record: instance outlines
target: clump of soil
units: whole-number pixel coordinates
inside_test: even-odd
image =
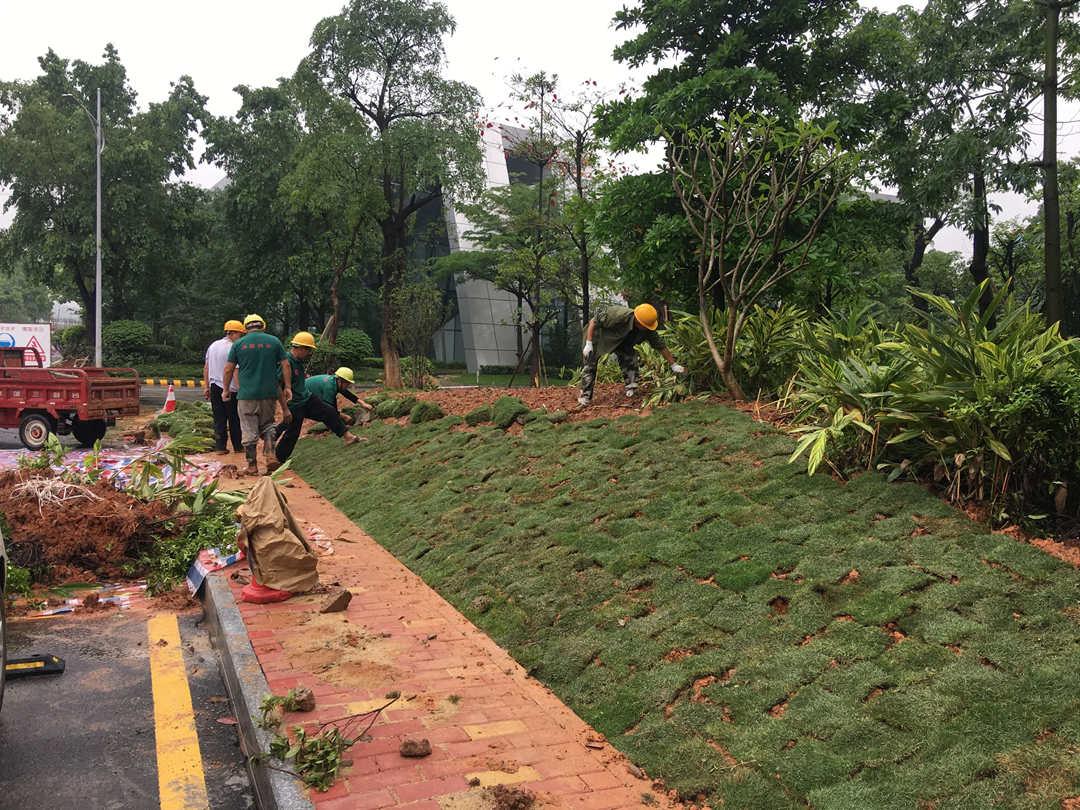
[[[402,757],[411,758],[422,758],[431,755],[432,749],[429,740],[425,739],[420,740],[408,739],[404,740],[400,745],[399,752]]]
[[[40,505],[37,497],[29,493],[15,494],[16,487],[34,478],[27,472],[12,471],[0,474],[0,513],[5,517],[9,555],[12,564],[33,569],[37,580],[47,583],[123,578],[125,574],[125,563],[130,563],[141,547],[154,542],[156,534],[171,517],[168,505],[161,501],[141,502],[104,481],[85,487],[95,498],[83,497]]]
[[[489,789],[494,801],[495,810],[530,810],[535,804],[536,796],[531,790],[505,785],[497,785]]]

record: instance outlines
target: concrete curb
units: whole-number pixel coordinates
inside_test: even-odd
[[[213,644],[221,658],[223,676],[236,717],[242,752],[247,759],[247,765],[258,808],[262,810],[314,810],[302,784],[292,776],[269,768],[259,759],[252,761],[252,754],[268,751],[272,735],[257,725],[262,700],[270,691],[225,576],[221,574],[212,574],[206,578],[203,596],[205,612]]]

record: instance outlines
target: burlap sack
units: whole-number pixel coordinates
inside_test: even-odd
[[[297,593],[309,591],[318,586],[317,558],[290,512],[284,495],[267,475],[259,478],[245,502],[236,511],[242,527],[237,541],[247,552],[255,581],[266,587]]]

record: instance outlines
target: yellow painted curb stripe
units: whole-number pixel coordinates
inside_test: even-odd
[[[201,757],[176,616],[169,614],[152,617],[148,622],[148,633],[155,728],[160,804],[161,810],[198,810],[209,808]]]

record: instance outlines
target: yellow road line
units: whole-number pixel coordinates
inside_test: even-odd
[[[160,810],[191,810],[209,808],[201,757],[176,616],[172,614],[153,616],[148,622],[148,631],[160,801]]]

